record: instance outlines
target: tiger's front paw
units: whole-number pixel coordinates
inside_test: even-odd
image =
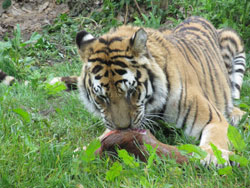
[[[220,160],[221,159],[217,159],[217,158],[214,154],[213,150],[212,150],[211,146],[200,146],[201,148],[202,149],[207,152],[207,156],[203,159],[201,160],[201,164],[205,166],[210,166],[208,165],[213,164],[218,168],[222,168],[224,166],[230,165],[229,158],[229,156],[233,154],[233,152],[223,149],[218,148],[218,150],[220,150],[222,152],[221,155],[222,158],[226,160],[225,161],[222,165]]]

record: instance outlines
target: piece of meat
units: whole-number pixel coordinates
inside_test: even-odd
[[[102,156],[104,152],[116,154],[116,148],[123,149],[127,150],[128,152],[133,154],[137,157],[142,161],[146,162],[148,157],[148,153],[144,144],[145,143],[151,145],[154,149],[157,145],[158,146],[156,152],[158,156],[167,156],[176,160],[176,162],[181,164],[186,162],[187,164],[188,162],[188,158],[180,153],[176,147],[165,144],[164,144],[159,141],[151,134],[149,130],[139,129],[132,129],[128,130],[118,130],[112,131],[105,135],[103,139],[101,141],[101,146],[96,152],[97,155],[98,153],[101,157]]]

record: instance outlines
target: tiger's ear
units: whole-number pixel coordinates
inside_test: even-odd
[[[130,40],[130,44],[132,51],[136,54],[134,55],[138,55],[142,54],[146,52],[146,47],[147,37],[148,39],[147,34],[145,30],[141,28],[137,31],[136,32]]]
[[[76,38],[76,42],[79,52],[80,55],[83,60],[86,60],[84,59],[88,58],[88,54],[90,50],[89,48],[92,43],[96,40],[96,38],[87,32],[86,31],[82,31],[78,33],[77,32]]]

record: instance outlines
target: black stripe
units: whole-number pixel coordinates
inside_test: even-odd
[[[184,109],[186,109],[187,101],[187,94],[188,96],[187,91],[187,77],[185,77],[184,81],[185,79],[184,85],[185,83],[184,88],[185,92],[184,101]],[[186,75],[185,74],[185,76],[186,76]]]
[[[107,55],[108,55],[108,54],[107,50],[101,49],[103,50],[98,50],[93,53],[98,53],[96,54],[100,53],[103,53]]]
[[[143,84],[146,90],[146,95],[147,97],[148,89],[148,81],[147,78]]]
[[[124,40],[120,37],[113,37],[115,38],[111,38],[109,42],[109,44],[110,44],[117,41],[121,41]]]
[[[103,77],[100,75],[96,75],[95,78],[97,80],[99,80]]]
[[[120,61],[114,61],[113,64],[119,66],[123,68],[127,68],[128,67],[124,62]]]
[[[178,47],[180,46],[176,45],[179,50],[182,54],[183,56],[190,65],[191,65],[197,76],[197,78],[201,77],[200,76],[200,75],[197,71],[193,64],[191,62],[188,56],[185,48],[182,44],[181,42],[185,41],[181,39],[180,42],[178,39],[177,43],[178,41],[177,45],[178,43],[182,48]],[[206,96],[207,98],[207,95],[205,91],[204,92],[204,87],[202,87],[202,84],[201,79],[198,79],[198,80],[200,86],[203,91],[205,97]],[[184,43],[184,45],[186,44],[188,43]]]
[[[220,43],[223,43],[225,41],[230,41],[230,43],[231,43],[236,47],[236,51],[238,51],[238,46],[236,42],[233,38],[229,37],[222,37],[224,38],[220,38]]]
[[[177,31],[180,32],[185,33],[185,35],[190,34],[194,35],[194,37],[195,35],[197,39],[200,39],[200,36],[195,33],[189,32],[187,31],[195,31],[200,32],[203,36],[207,38],[212,45],[214,46],[214,41],[217,39],[213,37],[211,33],[207,33],[201,30],[199,29],[201,28],[194,27],[190,26],[192,27],[184,27],[181,29]],[[212,40],[211,38],[212,36]]]
[[[90,91],[91,90],[87,89],[87,98],[90,102],[91,101],[90,98]]]
[[[115,37],[108,40],[103,39],[105,38],[99,38],[99,42],[105,44],[105,45],[109,45],[114,42],[118,41],[122,41],[123,39],[120,37]]]
[[[236,56],[235,59],[241,58],[245,59],[245,57],[240,55],[241,56]],[[242,51],[242,53],[243,53],[243,52]]]
[[[121,79],[123,80],[119,80],[115,82],[115,83],[116,88],[118,84],[124,82],[128,81],[126,80],[128,79]]]
[[[141,73],[138,69],[136,72],[136,79],[138,82],[141,77]]]
[[[236,65],[240,65],[244,67],[245,69],[245,63],[238,63],[234,61],[235,66]]]
[[[223,90],[224,94],[223,92],[224,96],[224,110],[226,114],[226,117],[228,120],[229,116],[229,104],[228,106],[229,101],[228,96],[225,90]]]
[[[4,80],[7,75],[7,74],[0,70],[0,82]]]
[[[100,38],[99,37],[99,42],[104,44],[107,45],[108,45],[108,41],[104,40],[106,39]]]
[[[151,38],[153,39],[155,39],[161,46],[162,47],[167,51],[167,53],[166,55],[167,57],[170,52],[169,49],[168,49],[166,44],[163,43],[163,39],[167,39],[167,35],[165,38],[161,38],[161,39],[158,37]],[[149,40],[151,40],[153,43],[154,41],[153,42],[150,37]]]
[[[91,79],[88,79],[89,88],[90,87],[92,87],[92,84]],[[86,77],[85,76],[85,78],[86,78]]]
[[[109,71],[107,70],[104,75],[104,77],[108,77],[109,75]]]
[[[86,75],[85,73],[82,81],[84,89],[86,89]]]
[[[231,49],[229,45],[227,45],[226,48],[232,56],[236,55],[234,54],[234,50]]]
[[[123,69],[115,69],[115,72],[120,75],[123,75],[127,73],[127,71]]]
[[[147,69],[146,66],[142,66],[147,70],[147,73],[149,77],[150,82],[151,82],[153,92],[153,94],[155,90],[154,81],[154,75],[151,70]]]
[[[179,48],[179,50],[182,54],[183,56],[186,60],[192,67],[195,71],[196,70],[194,66],[191,62],[187,54],[186,50],[185,46],[186,47],[185,43],[184,42],[185,48],[182,43],[184,40],[182,39],[178,40],[176,40],[177,44],[179,44],[176,46]],[[180,48],[179,47],[180,46],[177,46],[180,45],[182,47]]]
[[[220,120],[221,123],[222,120],[221,115],[217,108],[211,103],[211,104],[215,111],[217,115]]]
[[[114,55],[116,56],[112,56],[111,59],[122,58],[133,59],[134,57],[133,56],[121,55]]]
[[[141,94],[141,92],[138,92],[138,95],[137,100],[140,100]],[[138,83],[138,85],[139,85],[139,84]]]
[[[180,85],[181,89],[180,87],[181,90],[180,97],[178,101],[178,110],[177,114],[176,123],[178,122],[181,112],[181,106],[183,95],[183,91],[182,78],[180,72],[179,73],[179,81]]]
[[[235,87],[240,91],[241,88],[239,84],[235,83]]]
[[[196,96],[195,100],[196,98],[195,102],[196,104],[194,117],[190,131],[189,135],[190,135],[192,131],[194,126],[195,126],[197,120],[198,114],[198,101]]]
[[[217,99],[218,101],[217,97],[215,87],[214,83],[215,85],[214,81],[212,73],[213,73],[211,66],[211,63],[208,58],[209,58],[206,52],[202,53],[204,54],[208,67],[209,71],[210,83],[212,88],[215,101],[216,105],[217,103]]]
[[[210,124],[211,120],[213,119],[211,107],[210,106],[208,102],[209,115],[209,119],[208,120],[204,125],[201,131],[200,132],[202,133],[204,129],[206,126],[206,125]],[[201,135],[202,137],[202,134]]]
[[[144,83],[143,83],[146,89],[146,94],[145,98],[147,99],[152,96],[148,95],[148,85],[149,83],[147,79]],[[150,99],[154,99],[152,98],[154,97],[150,98]],[[152,103],[154,101],[149,102]]]
[[[92,73],[95,74],[99,72],[99,71],[103,69],[103,66],[99,65],[97,65],[92,69]]]
[[[211,121],[213,117],[212,115],[212,111],[210,105],[208,103],[209,114],[209,118],[207,122],[206,121],[205,125],[208,125]]]
[[[97,61],[101,63],[106,63],[104,62],[106,61],[101,58],[95,58],[91,59],[88,59],[88,62],[96,62]]]
[[[245,71],[242,69],[237,69],[235,72],[244,74]]]
[[[187,49],[191,52],[192,55],[201,66],[204,77],[206,77],[206,75],[205,71],[204,66],[200,58],[200,56],[195,48],[197,48],[195,47],[197,46],[192,43],[190,41],[188,45],[185,40],[182,40],[182,42],[186,45]],[[206,86],[206,81],[205,83],[205,88]]]
[[[217,30],[216,32],[216,30],[213,26],[209,21],[204,19],[200,17],[198,17],[194,20],[197,21],[196,23],[199,21],[202,25],[205,29],[206,27],[206,29],[212,37],[213,37],[216,42],[218,38]],[[210,30],[212,33],[209,32]],[[207,29],[208,28],[210,29]]]
[[[107,49],[109,53],[116,52],[123,52],[125,50],[119,49],[113,49],[107,48]]]
[[[188,107],[187,111],[185,115],[182,123],[181,128],[185,125],[186,125],[187,120],[190,112],[191,110],[192,104],[190,103]]]

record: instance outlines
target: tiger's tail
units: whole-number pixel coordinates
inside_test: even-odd
[[[0,69],[0,83],[2,83],[9,86],[10,85],[11,85],[15,82],[15,78],[13,77],[8,75]]]
[[[240,97],[240,92],[243,80],[244,73],[246,68],[246,60],[243,41],[242,40],[238,34],[232,29],[224,28],[226,29],[222,29],[218,30],[219,43],[223,59],[228,72],[231,84],[232,94],[233,99],[239,99]]]

